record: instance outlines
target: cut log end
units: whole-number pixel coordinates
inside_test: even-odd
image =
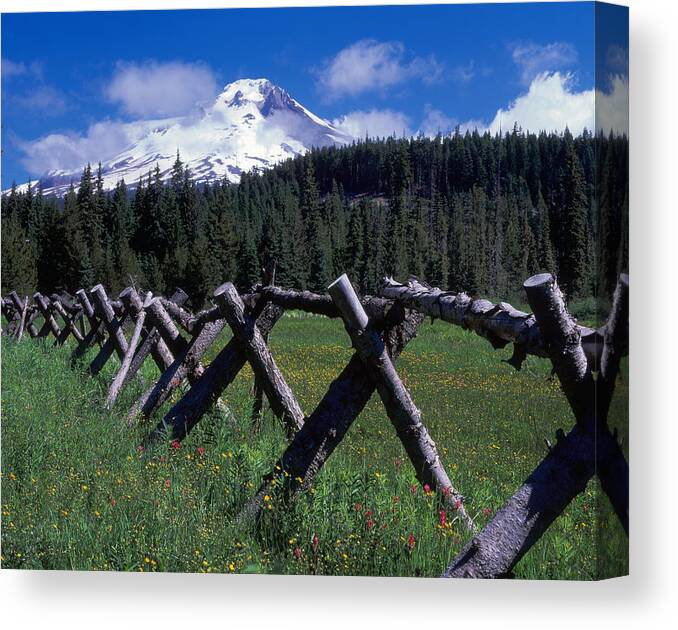
[[[550,273],[540,273],[532,276],[525,281],[523,285],[526,290],[528,289],[550,284],[554,282],[554,276]]]

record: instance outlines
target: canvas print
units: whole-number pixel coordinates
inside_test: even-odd
[[[628,9],[596,2],[27,13],[2,14],[2,534],[1,569],[594,580],[628,573],[628,145]]]

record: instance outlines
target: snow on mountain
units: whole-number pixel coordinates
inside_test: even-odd
[[[195,181],[201,183],[224,179],[238,183],[241,173],[256,169],[268,168],[281,161],[304,153],[311,148],[351,142],[352,138],[308,110],[281,88],[264,79],[241,79],[227,85],[212,105],[189,117],[131,123],[139,126],[139,139],[122,152],[102,163],[105,189],[112,189],[121,178],[129,185],[134,185],[158,165],[163,179],[168,178],[178,150],[184,164],[189,168]],[[72,181],[77,187],[83,168],[73,171],[57,170],[49,172],[40,178],[46,194],[63,195]],[[27,188],[26,183],[18,189]]]

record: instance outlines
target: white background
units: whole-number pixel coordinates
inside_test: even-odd
[[[654,627],[663,621],[675,624],[678,617],[676,568],[677,435],[676,393],[678,389],[675,322],[678,191],[677,129],[678,4],[673,0],[630,0],[631,13],[631,276],[632,280],[631,417],[631,577],[599,583],[522,582],[514,581],[483,582],[376,578],[328,578],[257,576],[169,575],[0,571],[0,618],[4,628],[29,628],[38,624],[53,628],[120,628],[120,624],[196,628],[209,624],[239,628],[410,628],[414,627],[525,628]],[[195,7],[187,1],[60,1],[59,10],[213,7],[335,4],[331,2],[233,2],[201,0]],[[56,10],[56,3],[44,1],[1,0],[1,11]]]

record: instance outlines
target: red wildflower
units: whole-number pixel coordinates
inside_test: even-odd
[[[442,509],[439,513],[439,524],[441,527],[445,527],[447,523],[447,518],[446,511]]]
[[[400,500],[400,496],[398,495],[394,495],[392,498],[392,502],[394,503],[398,503]]]
[[[145,452],[143,451],[145,450],[143,445],[139,445],[137,448],[137,452],[141,453]]]
[[[367,520],[366,524],[368,531],[372,529],[373,528],[375,523],[374,522],[372,519],[368,519],[370,520]]]
[[[170,446],[171,446],[172,449],[176,450],[180,448],[180,443],[178,439],[176,439],[172,441]]]
[[[166,488],[170,488],[171,484],[171,480],[170,479],[166,479],[164,483],[164,484]]]
[[[454,506],[455,510],[459,510],[462,506],[462,502],[460,498],[456,498],[454,501]]]
[[[204,447],[198,447],[196,450],[197,454],[202,457],[204,455],[205,451]]]
[[[312,549],[314,553],[316,552],[319,544],[319,540],[316,534],[314,532],[311,543]]]
[[[112,498],[111,501],[111,506],[115,507],[117,503],[116,499],[114,498]]]
[[[441,491],[444,496],[448,496],[451,492],[451,487],[447,486],[449,487],[443,487]]]
[[[489,517],[490,516],[492,512],[491,508],[487,507],[486,507],[482,509],[482,512],[485,517]]]
[[[165,463],[166,459],[164,455],[162,456],[160,456],[159,459],[160,463]]]
[[[413,484],[410,487],[410,491],[412,494],[416,494],[418,488],[417,485]]]
[[[413,534],[411,533],[408,538],[407,541],[407,545],[410,550],[413,550],[416,544],[416,540]]]
[[[359,503],[359,502],[355,504],[355,508],[354,508],[356,512],[361,512],[363,507],[361,503]]]
[[[401,458],[397,457],[398,458],[395,458],[394,462],[395,468],[399,470],[402,464],[402,462]]]
[[[296,559],[300,559],[302,552],[301,548],[297,547],[296,546],[293,552]]]
[[[367,519],[371,518],[371,517],[373,513],[371,510],[367,510],[365,513],[365,518]]]
[[[431,489],[429,484],[424,484],[423,489],[426,494],[427,492],[427,494],[431,492]]]

